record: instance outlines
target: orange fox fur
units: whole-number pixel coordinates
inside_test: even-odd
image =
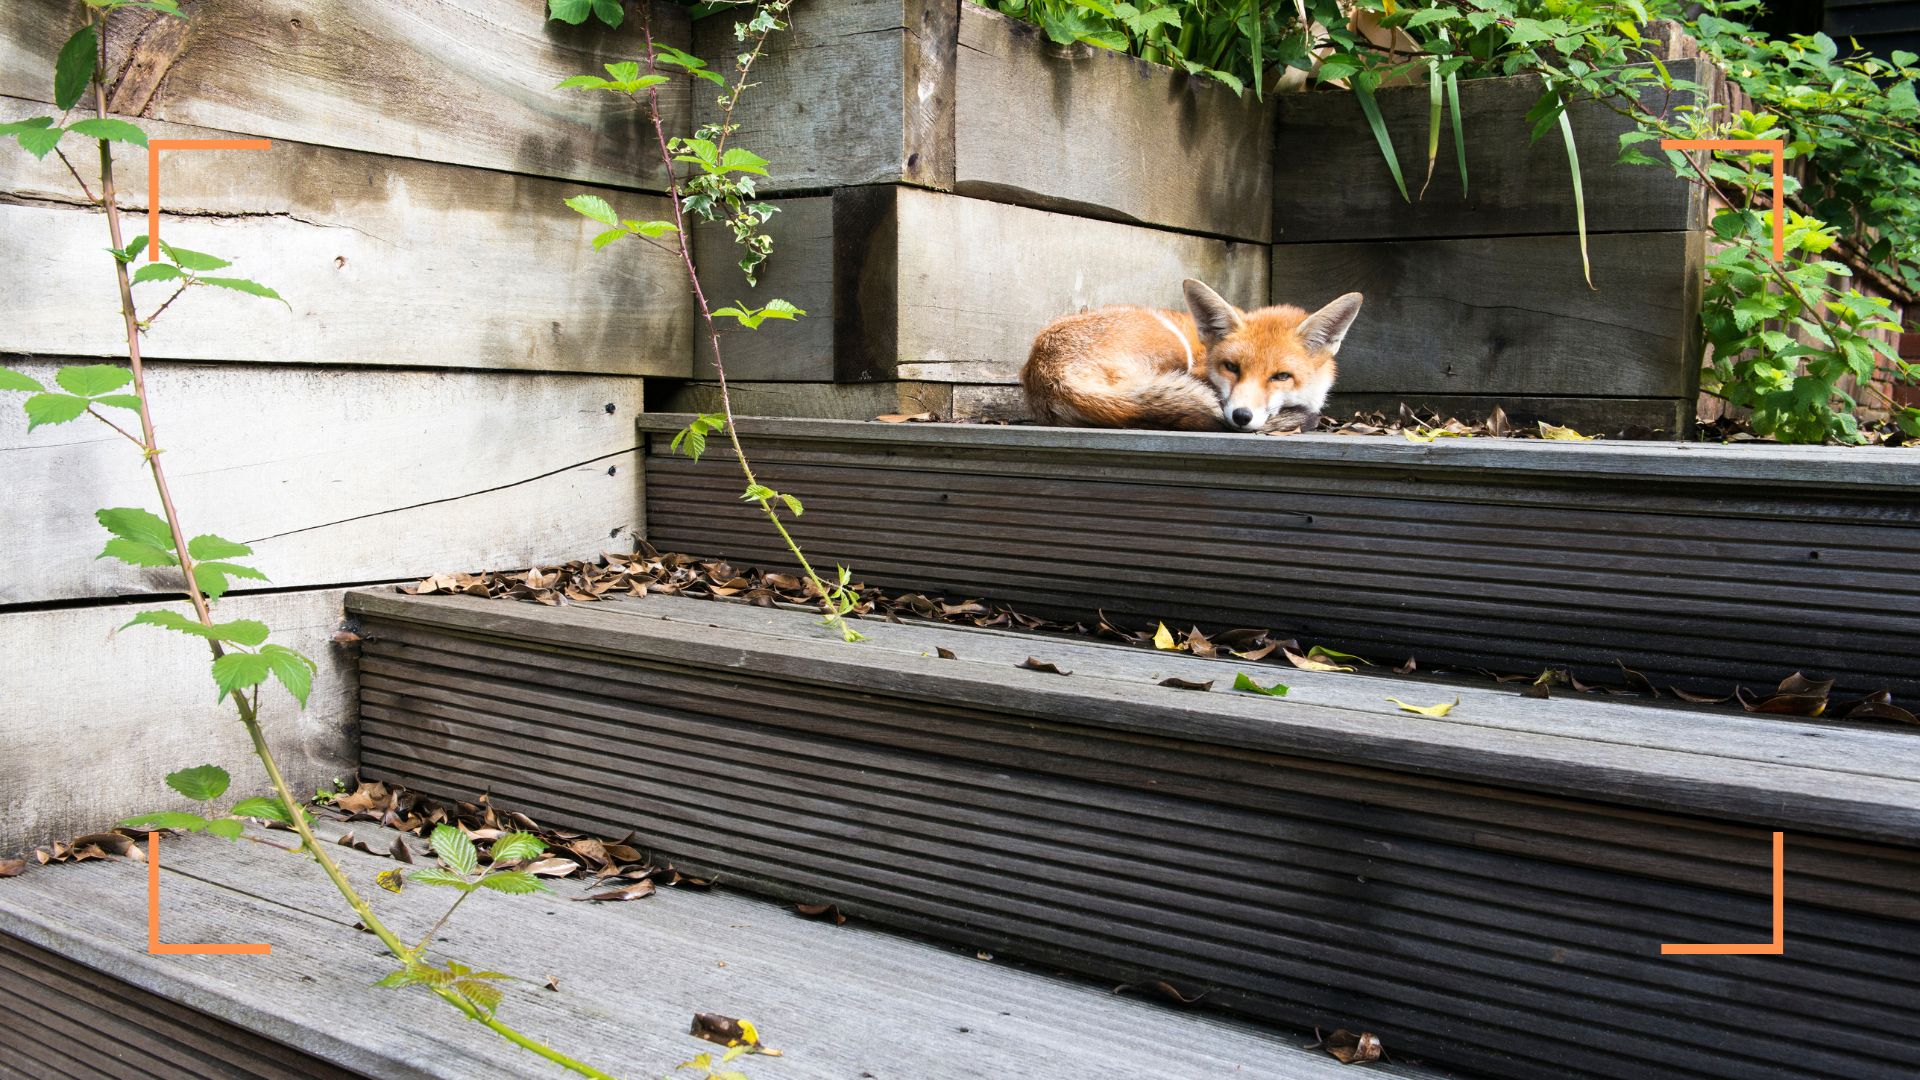
[[[1360,309],[1362,294],[1347,293],[1312,314],[1287,304],[1241,312],[1200,281],[1184,281],[1188,312],[1125,306],[1105,307],[1061,318],[1039,332],[1022,373],[1022,383],[1035,421],[1057,425],[1214,431],[1283,427],[1310,430],[1317,421],[1336,374],[1335,354]]]

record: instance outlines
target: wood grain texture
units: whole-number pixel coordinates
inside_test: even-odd
[[[803,0],[791,10],[791,30],[777,35],[753,70],[754,91],[744,96],[733,120],[741,127],[733,140],[771,160],[770,176],[759,184],[763,193],[878,183],[906,182],[944,189],[952,187],[954,142],[954,57],[959,0]],[[696,50],[715,68],[727,68],[738,49],[732,33],[735,19],[725,13],[694,24]],[[695,97],[695,122],[717,122],[720,111],[708,93]]]
[[[1100,221],[904,187],[866,189],[835,196],[835,361],[840,381],[900,379],[979,384],[1015,382],[1035,334],[1058,316],[1101,304],[1127,303],[1180,306],[1180,280],[1199,276],[1236,304],[1255,306],[1269,295],[1267,246],[1230,242],[1133,225]]]
[[[1920,989],[1886,950],[1911,922],[1859,911],[1889,898],[1834,876],[1796,910],[1803,945],[1765,972],[1734,980],[1714,963],[1664,960],[1646,942],[1733,939],[1765,921],[1765,872],[1737,852],[1765,847],[1738,798],[1691,817],[1650,810],[1693,786],[1663,768],[1634,782],[1617,772],[1553,797],[1530,796],[1500,780],[1505,755],[1534,739],[1511,728],[1481,748],[1489,773],[1439,766],[1458,733],[1401,714],[1361,753],[1342,755],[1320,739],[1363,711],[1312,705],[1304,682],[1297,702],[1161,689],[1113,664],[1158,665],[1150,654],[1051,640],[1044,646],[1072,677],[1022,671],[1006,658],[1019,648],[1012,637],[914,626],[906,639],[855,651],[817,636],[810,612],[766,612],[691,602],[565,609],[359,594],[353,602],[372,632],[362,677],[369,769],[419,788],[470,797],[482,787],[544,819],[595,829],[636,827],[653,849],[775,895],[826,899],[876,921],[1112,979],[1165,978],[1218,1006],[1288,1023],[1363,1025],[1405,1052],[1492,1077],[1640,1077],[1652,1067],[1703,1077],[1799,1079],[1811,1067],[1894,1076],[1917,1052],[1884,1026]],[[1517,709],[1565,744],[1538,759],[1544,771],[1672,751],[1583,742],[1580,720],[1548,720],[1536,704]],[[1867,879],[1894,882],[1913,865],[1914,849],[1881,843],[1848,848]],[[1756,793],[1813,790],[1720,756],[1711,784],[1756,782]],[[1581,709],[1657,733],[1672,726],[1651,710]],[[1409,770],[1403,747],[1426,738],[1437,755]],[[1811,822],[1797,830],[1825,860],[1838,854]],[[1701,855],[1644,874],[1674,844]],[[1904,816],[1915,783],[1871,812]],[[691,772],[713,779],[697,793],[675,779]],[[923,655],[936,637],[963,659]],[[1790,814],[1809,807],[1797,795],[1771,805]]]
[[[629,543],[640,523],[640,471],[632,420],[642,407],[640,379],[609,377],[161,364],[147,369],[156,425],[177,503],[189,528],[255,545],[255,564],[280,588],[395,579],[446,571],[523,566],[583,557]],[[0,516],[13,524],[0,537],[0,553],[23,571],[0,586],[0,605],[173,592],[170,574],[95,558],[107,535],[92,518],[99,507],[154,505],[151,480],[135,467],[138,454],[118,435],[91,419],[27,434],[20,410],[0,409],[0,448],[14,481],[0,488]],[[52,386],[56,363],[10,360],[7,364]]]
[[[774,200],[778,210],[764,229],[774,240],[773,255],[758,268],[758,286],[750,286],[738,266],[740,254],[725,223],[704,223],[694,229],[694,255],[708,296],[714,304],[739,303],[758,308],[774,297],[791,301],[807,313],[794,321],[770,320],[749,331],[728,318],[720,320],[722,352],[730,381],[831,381],[833,377],[834,319],[833,196]],[[704,332],[696,335],[692,371],[696,379],[713,377],[710,345]]]
[[[1113,51],[1085,45],[1062,48],[1052,44],[1038,28],[970,3],[962,3],[958,52],[955,191],[984,198],[1258,242],[1270,240],[1274,171],[1274,102],[1258,103],[1251,93],[1237,96],[1216,81],[1188,76]]]
[[[554,181],[278,141],[269,151],[178,153],[163,158],[163,239],[233,259],[233,275],[255,277],[279,291],[289,306],[208,287],[180,300],[145,338],[145,352],[154,358],[590,371],[598,373],[685,375],[690,367],[692,313],[683,271],[671,253],[636,242],[599,254],[587,242],[601,227],[564,206],[563,199],[583,191],[599,192],[630,216],[666,216],[664,199]],[[8,317],[0,322],[0,351],[114,357],[125,350],[113,280],[96,262],[106,234],[103,220],[84,206],[60,162],[17,155],[0,200],[0,252],[22,285],[10,291]],[[146,154],[116,146],[116,171],[127,205],[145,214]],[[227,137],[225,132],[148,121],[152,137]],[[172,291],[162,282],[140,285],[134,294],[143,314],[156,310]],[[0,100],[0,118],[32,115],[40,106],[21,100]],[[129,233],[145,233],[144,220],[127,219]]]
[[[1341,89],[1279,96],[1275,154],[1273,239],[1276,243],[1437,238],[1574,232],[1575,211],[1565,145],[1553,129],[1536,141],[1525,115],[1542,91],[1537,77],[1465,80],[1459,84],[1468,158],[1468,191],[1463,195],[1449,127],[1426,194],[1411,204],[1401,198],[1354,95]],[[1665,168],[1618,164],[1620,134],[1633,128],[1632,122],[1598,103],[1583,102],[1568,109],[1582,168],[1588,227],[1592,232],[1697,230],[1704,227],[1705,207],[1698,190]],[[1424,179],[1429,100],[1425,85],[1382,89],[1376,97],[1411,191]],[[1642,103],[1664,114],[1691,102],[1692,97],[1651,87]],[[1687,58],[1670,64],[1675,79],[1703,80],[1712,70],[1703,60]]]
[[[933,1080],[1021,1076],[1038,1067],[1065,1080],[1139,1076],[1199,1080],[1240,1072],[1276,1080],[1340,1080],[1345,1068],[1297,1036],[1011,966],[862,927],[799,919],[789,909],[720,887],[706,892],[664,889],[640,904],[571,903],[588,889],[574,881],[558,881],[553,894],[510,898],[481,893],[449,925],[448,954],[489,957],[489,964],[520,977],[506,999],[514,1027],[621,1075],[659,1076],[701,1049],[684,1033],[692,1009],[750,1018],[783,1057],[756,1059],[762,1073],[794,1080],[847,1080],[860,1074]],[[424,993],[400,994],[372,986],[394,964],[350,930],[337,894],[311,866],[261,847],[191,837],[162,843],[168,935],[189,941],[245,938],[273,943],[272,957],[149,957],[144,950],[144,870],[127,863],[33,871],[0,896],[0,930],[145,990],[369,1077],[505,1080],[534,1075],[531,1056],[505,1053],[499,1038]],[[423,933],[445,907],[433,890],[411,888],[373,900],[395,929]],[[364,881],[395,864],[384,857],[329,847],[353,881]],[[396,834],[355,822],[355,835],[384,852]],[[1437,1075],[1424,1069],[1382,1064],[1375,1072],[1404,1080]],[[623,958],[648,957],[643,980]],[[343,829],[323,821],[320,834],[333,840]],[[559,991],[539,988],[551,973]],[[524,933],[529,918],[544,932]]]
[[[236,793],[261,794],[268,786],[230,704],[215,701],[203,640],[144,626],[115,632],[141,610],[183,609],[183,604],[132,603],[0,613],[0,654],[13,658],[6,696],[7,723],[0,756],[0,854],[100,830],[132,814],[180,807],[181,798],[163,785],[165,774],[207,761],[232,772]],[[310,791],[354,771],[355,676],[351,659],[328,639],[341,623],[341,591],[336,589],[227,598],[216,608],[223,619],[258,619],[274,630],[273,641],[289,645],[320,664],[305,711],[276,686],[262,693],[262,723],[281,768],[296,791]]]
[[[1340,351],[1337,389],[1345,393],[1653,397],[1692,401],[1697,389],[1701,347],[1698,313],[1705,241],[1698,232],[1596,234],[1590,238],[1594,290],[1583,280],[1578,243],[1573,235],[1284,245],[1273,247],[1272,291],[1276,300],[1312,309],[1349,290],[1365,293],[1366,303]]]
[[[1488,418],[1496,407],[1504,411],[1511,423],[1523,428],[1542,422],[1569,427],[1588,434],[1614,434],[1635,425],[1664,433],[1669,437],[1684,437],[1693,430],[1694,404],[1682,398],[1550,397],[1516,394],[1512,395],[1356,392],[1335,391],[1324,413],[1342,420],[1354,414],[1381,411],[1396,417],[1401,406],[1434,411],[1443,417],[1452,417],[1471,422]]]
[[[616,95],[554,90],[555,84],[572,74],[600,74],[604,63],[631,59],[643,50],[637,10],[615,31],[595,22],[577,28],[545,20],[541,7],[509,0],[473,0],[461,3],[389,3],[382,0],[265,0],[245,5],[187,0],[185,24],[136,11],[117,13],[110,23],[109,64],[116,71],[130,54],[136,61],[113,89],[112,104],[147,118],[306,143],[524,174],[664,191],[664,172],[642,107]],[[22,0],[0,9],[0,95],[50,101],[52,60],[78,22],[78,8],[52,0]],[[683,47],[692,39],[684,7],[655,3],[656,34]],[[662,88],[671,130],[688,129],[689,103],[685,83],[678,81]]]
[[[846,384],[824,383],[729,383],[730,395],[738,416],[831,418],[866,421],[885,414],[931,413],[939,420],[954,417],[954,393],[961,388],[945,384],[904,382]],[[677,382],[664,385],[655,407],[674,412],[705,413],[720,411],[720,398],[716,382]]]

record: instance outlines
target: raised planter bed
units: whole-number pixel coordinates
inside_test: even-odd
[[[869,622],[870,641],[849,647],[822,631],[814,614],[667,597],[567,607],[371,591],[349,597],[366,639],[361,669],[365,771],[419,790],[522,807],[543,821],[618,834],[632,828],[654,850],[732,883],[1013,956],[1128,982],[1163,980],[1206,1004],[1273,1021],[1376,1031],[1391,1050],[1497,1078],[1893,1077],[1920,1064],[1903,1023],[1920,1001],[1913,975],[1920,741],[1909,732],[1667,709],[1612,700],[1531,701],[1494,686],[1467,688],[1444,720],[1398,713],[1387,694],[1432,700],[1436,690],[1404,679],[1294,672],[1286,700],[1225,692],[1239,664],[1101,644],[950,627]],[[1774,957],[1661,957],[1660,943],[1767,940],[1771,829],[1788,830],[1786,952]],[[1210,693],[1157,686],[1166,677],[1213,681]],[[1023,670],[1036,654],[1070,675]]]
[[[1524,672],[1566,664],[1587,681],[1619,681],[1618,661],[1665,684],[1727,694],[1738,681],[1757,691],[1798,670],[1835,676],[1843,690],[1920,695],[1920,450],[1444,439],[1433,443],[1324,435],[1284,437],[746,419],[740,427],[766,483],[802,496],[808,509],[794,531],[818,560],[849,564],[863,580],[883,587],[1006,600],[1037,613],[1086,620],[1097,610],[1133,621],[1270,628],[1379,659]],[[696,464],[668,451],[667,440],[688,418],[650,414],[638,422],[647,436],[647,537],[660,548],[781,567],[785,552],[738,497],[739,481],[720,454]]]

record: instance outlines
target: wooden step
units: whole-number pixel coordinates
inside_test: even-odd
[[[708,892],[665,889],[637,904],[570,903],[585,887],[561,880],[552,896],[475,895],[450,922],[442,956],[516,975],[498,1015],[522,1031],[621,1077],[657,1077],[710,1046],[685,1034],[694,1011],[749,1018],[782,1057],[750,1057],[738,1063],[755,1080],[952,1080],[963,1077],[1210,1078],[1231,1075],[1293,1080],[1336,1080],[1347,1068],[1288,1034],[1040,973],[851,924],[838,928],[720,886]],[[311,863],[257,844],[222,842],[201,834],[162,842],[162,938],[178,942],[266,942],[269,956],[147,955],[145,870],[133,862],[56,865],[0,883],[0,1076],[294,1078],[508,1078],[570,1075],[510,1046],[420,990],[383,990],[371,984],[395,968]],[[394,861],[345,847],[328,848],[384,918],[405,938],[423,934],[447,905],[446,891],[413,886],[394,896],[371,885]],[[394,833],[356,821],[352,831],[375,850],[387,851]],[[1388,1065],[1384,1074],[1408,1079],[1457,1075]],[[344,827],[323,821],[322,838],[335,839]]]
[[[998,600],[1035,615],[1091,621],[1097,608],[1127,623],[1267,628],[1380,660],[1525,672],[1569,664],[1584,681],[1620,683],[1619,661],[1662,684],[1725,694],[1738,682],[1765,690],[1797,670],[1834,676],[1846,692],[1920,692],[1920,449],[1446,439],[1422,445],[1401,439],[1322,435],[1290,437],[803,420],[744,420],[739,427],[764,483],[802,498],[807,511],[792,530],[817,563],[849,565],[860,580],[883,588]],[[690,463],[667,446],[688,416],[645,415],[647,539],[660,549],[785,569],[785,549],[738,494],[741,484],[725,454]]]
[[[1392,677],[1291,671],[1054,637],[870,621],[871,641],[847,647],[823,632],[812,613],[666,597],[565,607],[377,592],[349,596],[366,634],[361,673],[365,773],[429,792],[469,799],[484,791],[545,821],[640,836],[662,855],[778,897],[828,902],[878,922],[1122,982],[1164,979],[1216,1006],[1281,1024],[1373,1030],[1409,1054],[1498,1077],[1890,1077],[1920,1065],[1920,1047],[1905,1033],[1919,1001],[1920,739],[1910,732],[1594,699],[1529,700],[1499,685],[1441,687]],[[1782,955],[1662,957],[1661,944],[1767,941],[1771,934],[1771,830],[1786,831],[1786,948]],[[1286,699],[1226,691],[1241,670],[1293,687]],[[1402,713],[1387,697],[1421,703],[1460,698],[1441,719]],[[1207,693],[1158,686],[1169,676],[1214,683]],[[1065,676],[1020,667],[1029,656],[1057,666]]]

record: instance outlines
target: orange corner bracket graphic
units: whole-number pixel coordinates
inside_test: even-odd
[[[158,851],[159,835],[151,832],[148,839],[148,952],[155,955],[184,955],[201,954],[224,955],[267,955],[272,951],[269,944],[171,944],[161,942],[159,929],[160,861]]]
[[[150,262],[159,260],[160,208],[160,151],[180,149],[189,150],[264,150],[270,148],[271,142],[266,139],[150,139],[148,143],[148,258]]]
[[[1785,259],[1784,230],[1784,139],[1752,140],[1722,139],[1704,139],[1686,140],[1668,139],[1660,141],[1661,148],[1667,150],[1750,151],[1770,151],[1772,156],[1772,212],[1773,261],[1778,262]]]
[[[1781,955],[1784,951],[1784,832],[1773,832],[1772,908],[1772,941],[1768,943],[1744,944],[1661,944],[1661,955]]]

